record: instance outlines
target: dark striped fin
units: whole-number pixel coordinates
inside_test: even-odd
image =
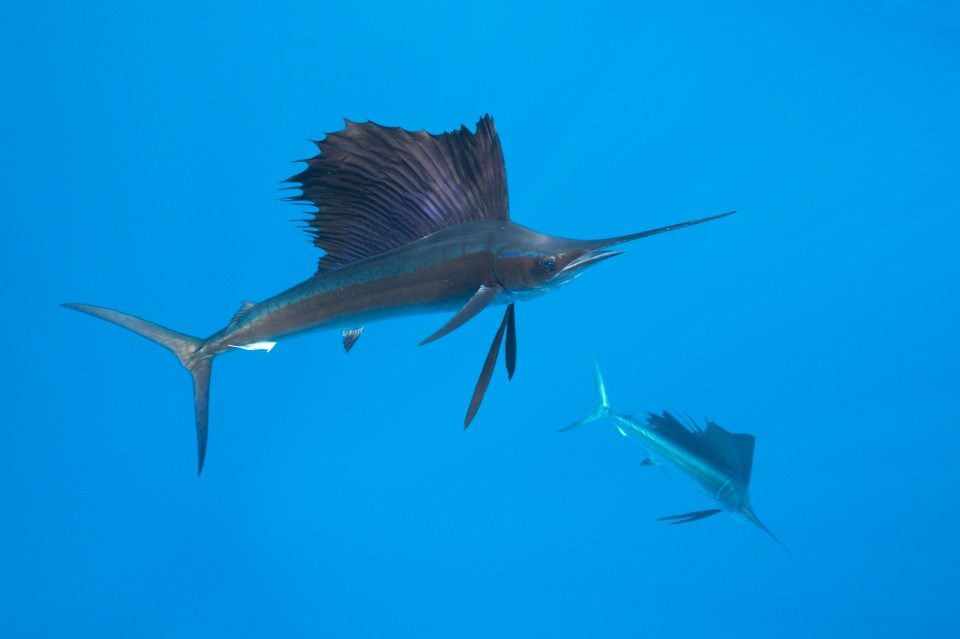
[[[717,461],[722,460],[723,466],[734,475],[740,478],[744,486],[748,486],[750,482],[755,444],[755,436],[748,434],[736,434],[730,432],[713,422],[707,420],[707,426],[702,436],[706,445],[713,450]]]
[[[317,143],[320,153],[306,162],[308,168],[286,181],[299,184],[300,193],[287,199],[312,205],[318,209],[308,223],[316,245],[327,253],[320,259],[318,272],[333,270],[346,264],[404,246],[444,228],[472,221],[509,219],[506,173],[501,146],[492,118],[486,115],[478,121],[476,133],[472,133],[466,128],[435,135],[426,132],[347,121],[344,130],[329,134]]]
[[[708,420],[706,430],[702,429],[692,422],[687,427],[667,410],[660,415],[648,412],[647,423],[660,434],[668,438],[692,454],[711,462],[720,469],[739,479],[745,486],[749,485],[751,473],[755,441],[755,436],[748,434],[735,434]]]

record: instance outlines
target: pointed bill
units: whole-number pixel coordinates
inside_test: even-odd
[[[779,544],[783,549],[792,554],[792,551],[760,521],[751,507],[747,507],[742,512],[743,516],[753,523],[758,527],[765,532]]]
[[[631,234],[598,240],[589,242],[597,248],[604,248],[639,239],[687,227],[696,225],[715,220],[734,214],[737,211],[728,211],[728,212],[703,218],[692,220]]]

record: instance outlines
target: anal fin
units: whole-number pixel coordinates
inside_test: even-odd
[[[260,350],[270,352],[276,344],[275,342],[264,341],[266,342],[259,342],[243,345],[228,345],[230,347],[249,351]]]
[[[346,353],[348,353],[359,338],[363,330],[363,326],[359,328],[342,330],[343,347]]]

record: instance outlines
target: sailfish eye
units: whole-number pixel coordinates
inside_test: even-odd
[[[542,258],[539,262],[539,268],[544,271],[551,272],[557,269],[557,262],[556,258],[552,256]]]

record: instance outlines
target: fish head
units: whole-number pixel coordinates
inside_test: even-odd
[[[741,489],[732,491],[723,497],[722,501],[724,506],[734,517],[743,521],[753,521],[756,517],[750,501],[748,493],[745,489]]]
[[[584,273],[588,268],[624,252],[610,248],[619,244],[717,219],[731,214],[731,212],[626,235],[596,240],[579,240],[541,234],[530,229],[510,222],[498,228],[494,262],[494,271],[497,281],[513,298],[522,299],[533,297],[558,288],[569,283]]]
[[[499,245],[494,258],[494,272],[498,283],[516,299],[526,299],[557,289],[571,282],[592,266],[624,252],[619,250],[611,250],[606,247],[616,243],[618,238],[611,240],[577,240],[541,234],[513,224],[516,228],[504,242]]]

